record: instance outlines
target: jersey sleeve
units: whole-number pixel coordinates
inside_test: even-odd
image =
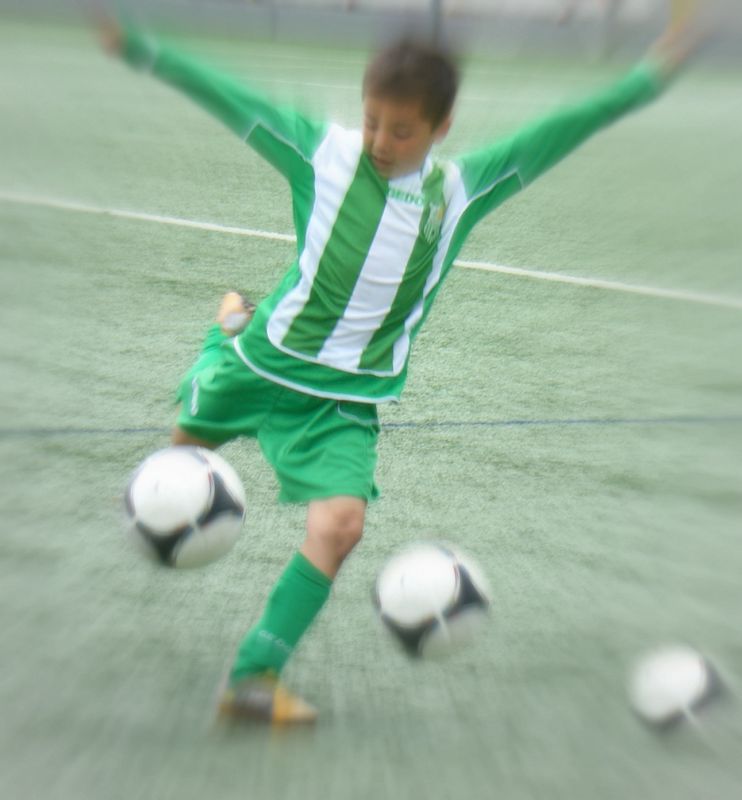
[[[326,124],[312,120],[289,107],[275,104],[261,94],[213,68],[209,67],[144,33],[128,28],[125,32],[123,57],[133,67],[146,70],[184,93],[211,113],[247,143],[292,182],[304,173],[326,130]]]
[[[643,62],[612,86],[582,102],[567,107],[525,126],[514,134],[493,145],[456,159],[470,200],[470,210],[477,220],[535,180],[598,131],[653,99],[661,92],[663,86],[658,70],[649,62]]]

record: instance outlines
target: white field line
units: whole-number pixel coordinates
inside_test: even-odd
[[[96,206],[73,201],[41,196],[31,196],[17,193],[0,191],[0,201],[25,205],[30,205],[76,212],[96,214],[140,221],[150,222],[216,232],[292,243],[296,243],[296,236],[246,228],[226,226],[218,224],[191,220],[175,217]]]
[[[726,297],[688,291],[629,284],[615,281],[581,277],[546,271],[514,267],[479,261],[457,260],[454,265],[461,268],[505,274],[528,278],[667,299],[742,310],[742,298]],[[101,215],[138,221],[142,221],[281,242],[296,243],[296,236],[257,229],[229,226],[174,217],[98,206],[51,197],[31,195],[0,190],[0,201],[10,203]]]
[[[742,299],[688,291],[638,285],[600,279],[586,278],[540,270],[526,269],[473,261],[457,260],[454,265],[462,268],[495,272],[542,280],[582,286],[667,299],[683,301],[742,310]]]

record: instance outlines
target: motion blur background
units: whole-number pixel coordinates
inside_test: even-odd
[[[317,42],[347,45],[374,45],[408,23],[443,31],[457,44],[499,57],[521,53],[565,52],[598,55],[635,55],[645,46],[666,16],[669,0],[125,0],[107,5],[138,14],[144,19],[204,31],[222,31],[295,42]],[[742,58],[739,45],[742,28],[742,9],[736,0],[704,0],[709,16],[720,22],[709,51],[732,58]],[[69,17],[94,4],[74,0],[0,0],[0,9],[27,15]]]
[[[11,800],[243,798],[293,800],[508,798],[735,800],[741,796],[742,566],[742,157],[742,24],[737,0],[708,4],[721,27],[698,62],[658,101],[603,133],[477,227],[416,344],[404,402],[381,411],[380,501],[370,509],[366,537],[338,580],[329,605],[287,669],[287,681],[323,711],[316,730],[279,732],[212,729],[209,710],[220,676],[284,562],[301,539],[304,509],[276,505],[276,483],[253,442],[233,442],[223,452],[246,483],[250,511],[244,535],[230,556],[204,570],[179,573],[155,569],[129,550],[122,535],[120,495],[135,464],[168,441],[175,385],[192,360],[222,292],[236,287],[259,299],[271,290],[294,256],[289,191],[268,165],[185,98],[102,54],[79,4],[57,0],[0,0],[0,629],[0,797]],[[369,49],[409,25],[448,35],[467,56],[454,129],[440,149],[447,156],[489,141],[570,100],[588,95],[625,71],[663,27],[665,2],[593,0],[354,0],[160,0],[120,4],[130,16],[275,97],[350,126],[360,123],[360,82]],[[478,559],[493,584],[493,623],[482,640],[445,663],[410,663],[375,620],[369,589],[388,554],[416,538],[451,541]],[[729,690],[690,723],[662,735],[641,725],[627,705],[625,683],[634,659],[663,641],[686,641],[712,658]]]

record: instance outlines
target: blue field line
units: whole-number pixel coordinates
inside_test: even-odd
[[[381,423],[382,430],[394,431],[399,430],[473,429],[492,428],[523,427],[593,426],[602,427],[637,425],[733,425],[742,424],[742,415],[686,415],[664,417],[592,418],[577,418],[478,420],[407,421]],[[48,438],[60,436],[131,436],[149,434],[168,435],[170,428],[152,427],[93,428],[84,427],[40,428],[0,428],[0,439],[23,438]]]
[[[384,423],[382,429],[425,429],[448,428],[489,428],[512,427],[569,426],[617,426],[621,425],[708,424],[742,424],[742,415],[733,415],[729,416],[695,416],[616,418],[517,419],[502,420],[419,422]]]

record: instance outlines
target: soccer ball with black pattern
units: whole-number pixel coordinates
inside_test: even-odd
[[[408,654],[415,657],[437,657],[450,654],[475,638],[480,632],[490,610],[489,587],[482,571],[471,558],[447,546],[430,543],[418,543],[393,556],[384,566],[378,575],[375,586],[374,600],[382,621]]]
[[[236,542],[243,525],[246,502],[244,488],[233,468],[222,457],[207,449],[195,447],[171,447],[152,454],[135,470],[124,493],[129,532],[140,550],[154,561],[170,567],[185,568],[205,565],[225,555]]]

